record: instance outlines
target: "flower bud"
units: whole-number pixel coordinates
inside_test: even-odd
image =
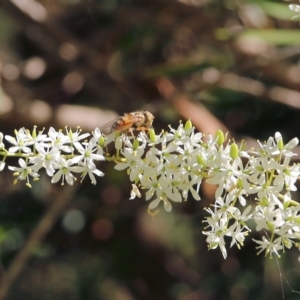
[[[121,136],[116,136],[115,141],[115,146],[116,150],[120,150],[122,147],[123,141]]]
[[[105,144],[105,140],[103,136],[104,135],[101,135],[98,140],[98,142],[99,146],[103,148]]]
[[[32,134],[31,134],[33,138],[36,138],[37,134],[36,136],[36,130],[37,126],[35,124],[33,128]]]
[[[202,155],[198,154],[197,154],[196,158],[199,165],[203,166],[204,168],[206,165],[206,161],[204,159]]]
[[[274,222],[267,222],[267,225],[270,232],[273,233],[275,228],[274,224],[272,223]]]
[[[281,137],[277,142],[277,146],[280,151],[283,150],[284,147],[283,140]]]
[[[153,144],[154,142],[155,144],[156,140],[155,130],[152,128],[149,129],[149,134],[150,140]]]
[[[72,141],[73,139],[73,133],[71,127],[68,133],[69,136]]]
[[[239,189],[242,189],[243,187],[243,180],[240,178],[238,178],[237,183],[238,184],[236,184]]]
[[[268,198],[264,196],[260,202],[261,205],[267,207],[270,203],[269,199]]]
[[[133,150],[137,150],[139,146],[139,142],[136,138],[133,142]]]
[[[191,129],[193,126],[191,120],[189,119],[185,124],[185,125],[184,129],[187,130]]]
[[[224,133],[220,130],[218,130],[215,135],[215,136],[217,139],[217,143],[220,147],[224,142],[225,140]]]
[[[238,147],[236,143],[232,143],[230,147],[230,156],[232,159],[236,159],[239,155],[239,151]]]

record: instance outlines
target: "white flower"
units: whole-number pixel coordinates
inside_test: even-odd
[[[258,151],[253,151],[253,153],[263,155],[261,156],[271,157],[279,154],[280,152],[278,148],[276,143],[275,142],[273,137],[269,137],[267,142],[266,143],[262,143],[259,141],[257,141],[259,145],[261,148],[262,149],[257,152]]]
[[[273,137],[269,137],[267,143],[262,144],[259,140],[258,143],[260,145],[261,149],[260,151],[253,151],[253,153],[260,154],[263,156],[269,157],[275,157],[275,156],[280,154],[286,157],[288,157],[296,155],[296,154],[291,151],[298,143],[299,142],[297,138],[295,138],[290,141],[285,145],[283,143],[282,136],[278,131],[277,133],[276,131],[274,139]]]
[[[232,210],[231,213],[232,217],[238,222],[242,225],[249,231],[251,231],[246,224],[247,221],[252,220],[253,216],[252,212],[251,214],[252,207],[250,206],[246,207],[242,213],[241,212],[237,207],[236,210],[233,212]]]
[[[282,137],[280,133],[278,132],[275,133],[275,138],[278,144],[277,143],[277,147],[279,147],[279,149],[281,153],[284,157],[289,157],[297,155],[297,154],[292,152],[293,149],[297,146],[299,142],[298,138],[294,138],[288,142],[288,143],[284,145],[282,149],[279,146],[280,145],[282,141]]]
[[[236,222],[231,226],[229,227],[226,236],[230,236],[232,239],[230,246],[231,248],[235,243],[240,250],[240,246],[243,246],[243,243],[245,239],[245,235],[246,237],[248,235],[248,231],[244,231],[242,230],[246,228],[244,227],[242,227],[240,223]]]
[[[115,149],[118,151],[122,149],[123,143],[123,138],[122,134],[121,136],[116,136],[116,132],[114,132],[110,135],[113,135],[115,139]]]
[[[31,187],[30,183],[29,182],[29,176],[31,176],[34,178],[40,177],[39,176],[39,175],[34,168],[34,166],[30,165],[29,165],[21,158],[18,160],[20,167],[8,166],[8,169],[15,172],[14,176],[15,175],[18,176],[15,181],[15,183],[19,180],[26,180],[27,182],[26,186]]]
[[[93,133],[93,138],[94,142],[97,146],[98,149],[97,154],[103,155],[103,147],[107,145],[109,143],[107,137],[104,135],[102,133],[99,128],[95,128],[94,132]]]
[[[16,138],[8,135],[5,136],[5,139],[15,146],[11,147],[10,147],[8,151],[14,153],[18,151],[21,151],[25,153],[29,153],[31,152],[31,148],[27,146],[31,146],[33,144],[33,140],[29,140],[26,130],[23,128],[22,128],[17,131],[15,129],[15,134]]]
[[[169,200],[176,202],[182,202],[182,197],[177,187],[176,186],[178,182],[173,178],[166,175],[162,175],[157,178],[157,175],[150,176],[152,177],[146,176],[142,177],[141,184],[143,188],[148,188],[148,191],[146,193],[146,201],[153,197],[155,198],[149,205],[149,209],[155,209],[162,200],[165,210],[169,212],[173,208]]]
[[[64,185],[64,180],[66,180],[69,185],[73,185],[74,181],[75,178],[71,172],[72,171],[74,171],[73,166],[72,168],[73,163],[72,159],[67,160],[62,157],[60,157],[57,162],[55,169],[59,169],[58,170],[54,175],[52,178],[51,183],[55,183],[59,181],[61,178],[62,176],[62,185]]]
[[[138,188],[135,184],[132,184],[131,197],[128,199],[130,200],[134,199],[136,196],[140,198],[141,198],[141,194]]]
[[[59,149],[55,147],[49,148],[46,150],[39,144],[36,145],[36,150],[39,152],[38,156],[36,156],[29,158],[30,162],[35,165],[38,170],[42,167],[44,167],[45,168],[48,175],[48,176],[52,177],[55,171],[55,169],[54,171],[56,165],[59,160],[60,154]]]
[[[278,173],[275,178],[273,184],[274,185],[279,185],[284,183],[284,187],[289,191],[295,191],[298,189],[295,185],[296,181],[297,181],[300,174],[300,167],[298,164],[290,165],[290,157],[285,157],[284,162],[276,168],[276,169]]]
[[[200,184],[202,180],[202,176],[196,176],[193,171],[189,169],[185,163],[181,164],[181,169],[180,169],[176,172],[173,171],[173,175],[176,179],[178,183],[178,189],[182,190],[182,197],[185,199],[189,198],[188,197],[188,192],[191,192],[192,195],[195,200],[200,200],[199,191]],[[194,189],[195,184],[197,184],[197,190]]]
[[[79,166],[76,166],[72,167],[72,171],[73,171],[77,173],[81,173],[81,181],[84,179],[87,174],[88,174],[91,180],[92,184],[96,185],[95,184],[97,183],[94,174],[98,176],[104,176],[104,173],[97,169],[95,165],[94,166],[90,166],[87,164],[80,162],[79,161]]]
[[[191,133],[194,131],[194,128],[192,127],[186,130],[184,127],[185,126],[181,123],[180,123],[177,129],[172,129],[174,128],[170,127],[170,133],[168,133],[169,139],[171,139],[178,143],[182,145],[186,140],[186,138],[189,138]]]
[[[281,192],[284,186],[284,181],[279,181],[276,185],[268,183],[269,174],[275,170],[280,169],[279,163],[272,158],[267,156],[262,156],[255,159],[254,158],[250,159],[247,169],[244,171],[248,173],[249,189],[245,191],[252,194],[263,190],[267,190],[275,194],[277,194]]]
[[[286,235],[282,236],[280,236],[274,240],[274,244],[279,245],[283,246],[282,247],[283,253],[285,248],[290,249],[292,248],[293,244],[294,244],[296,243],[292,240]],[[299,235],[298,238],[296,239],[299,239]]]
[[[81,130],[79,127],[74,133],[70,127],[70,129],[66,128],[67,135],[69,138],[69,142],[76,147],[80,145],[79,141],[84,139],[88,137],[91,134],[87,133],[81,134]]]
[[[31,134],[28,129],[27,131],[26,129],[28,140],[28,141],[32,141],[32,144],[35,148],[38,145],[45,147],[47,142],[51,141],[50,140],[50,138],[45,134],[43,134],[44,129],[41,131],[37,133],[36,132],[36,127],[35,125]]]
[[[267,207],[263,207],[259,204],[255,209],[254,215],[254,219],[257,225],[255,230],[259,231],[263,229],[265,229],[272,232],[272,233],[279,229],[284,223],[284,217],[282,213],[282,210],[278,208],[273,204],[269,204]]]
[[[227,256],[227,251],[225,245],[224,237],[227,230],[227,220],[223,219],[219,219],[216,215],[212,214],[212,218],[209,218],[205,221],[208,222],[212,229],[211,231],[203,231],[203,235],[207,235],[206,241],[208,244],[209,249],[215,249],[219,247],[221,251],[224,258],[228,257]]]
[[[244,169],[242,161],[239,156],[235,160],[231,161],[232,159],[226,155],[219,155],[219,157],[213,164],[211,161],[211,165],[213,165],[213,169],[210,173],[210,177],[206,181],[212,184],[218,184],[219,186],[216,192],[216,197],[219,197],[223,192],[225,190],[229,191],[235,187],[239,178],[245,180],[246,180],[246,176],[243,172]],[[220,166],[216,165],[219,159]]]
[[[169,202],[167,198],[156,198],[155,200],[151,201],[151,202],[148,207],[151,210],[155,209],[159,204],[162,201],[164,205],[164,209],[168,212],[170,212],[172,209],[171,203]]]
[[[69,153],[73,152],[74,148],[71,146],[66,144],[70,143],[70,139],[69,136],[65,136],[61,131],[56,131],[52,126],[49,130],[48,134],[51,143],[49,147],[55,147],[64,152]]]
[[[130,148],[126,148],[123,150],[123,154],[126,159],[126,162],[122,163],[118,163],[115,167],[116,170],[123,170],[128,168],[129,169],[130,179],[132,181],[134,181],[139,174],[144,172],[143,171],[143,163],[142,158],[141,158],[144,152],[144,149],[139,147],[136,151]]]
[[[260,249],[258,253],[259,255],[262,251],[266,251],[265,252],[266,257],[269,253],[271,257],[274,252],[279,258],[280,256],[278,251],[283,249],[282,245],[280,243],[276,243],[276,244],[271,241],[264,236],[263,236],[261,241],[253,239],[259,246],[255,247],[258,249]]]
[[[80,154],[81,155],[76,156],[72,159],[74,164],[81,162],[85,164],[87,164],[89,169],[96,169],[95,165],[93,161],[96,160],[96,161],[101,160],[105,160],[104,156],[103,155],[92,153],[97,151],[98,149],[96,145],[95,139],[91,139],[88,143],[84,143],[85,148],[83,148],[83,146],[78,142],[74,144],[76,148]]]
[[[97,143],[101,137],[105,137],[104,136],[101,131],[97,126],[93,132],[92,131],[93,137],[94,138]]]

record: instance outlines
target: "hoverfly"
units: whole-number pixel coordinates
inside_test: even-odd
[[[104,125],[104,128],[110,128],[110,133],[114,131],[126,132],[127,131],[138,130],[140,131],[147,130],[152,127],[152,124],[154,117],[149,111],[138,111],[136,112],[126,113],[118,118]]]

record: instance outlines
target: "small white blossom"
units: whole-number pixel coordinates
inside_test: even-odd
[[[55,147],[62,151],[66,153],[72,153],[74,149],[71,145],[68,145],[69,142],[70,144],[70,140],[69,136],[65,136],[61,131],[56,131],[52,126],[49,130],[48,135],[50,139],[50,143],[49,147]]]
[[[79,128],[74,132],[70,129],[66,128],[67,135],[69,138],[70,143],[76,147],[76,148],[81,146],[79,145],[81,145],[79,141],[80,141],[88,137],[91,134],[87,133],[81,134],[81,129]]]
[[[281,164],[276,168],[277,174],[273,184],[276,186],[284,183],[284,186],[286,190],[291,191],[296,191],[297,189],[296,185],[295,184],[298,179],[300,175],[300,167],[298,164],[290,165],[290,162],[291,158],[289,157],[285,157],[285,158],[282,164]]]
[[[37,169],[39,169],[43,167],[45,168],[48,175],[48,176],[52,177],[55,171],[55,168],[59,160],[60,154],[59,149],[55,147],[44,149],[42,145],[38,144],[36,145],[36,149],[38,152],[38,156],[36,156],[29,158],[30,162],[35,165]]]
[[[265,251],[266,257],[269,253],[271,257],[274,253],[275,254],[279,257],[280,256],[278,251],[282,250],[283,248],[281,244],[276,243],[276,244],[271,241],[264,236],[263,235],[262,240],[257,240],[253,239],[259,246],[255,247],[260,250],[259,251],[258,254],[259,254],[264,251]]]
[[[126,162],[122,163],[118,163],[115,167],[116,170],[121,170],[128,169],[128,173],[131,181],[134,181],[138,175],[142,172],[143,167],[143,163],[141,157],[144,153],[144,149],[143,148],[139,148],[135,150],[128,148],[123,149],[123,154],[126,159]]]
[[[8,151],[14,153],[18,151],[26,153],[30,153],[31,152],[31,148],[28,146],[30,146],[34,143],[33,142],[32,140],[29,140],[26,130],[23,128],[22,127],[19,131],[15,131],[15,136],[17,137],[13,137],[8,135],[5,136],[5,139],[9,142],[15,146],[11,147],[10,147]]]
[[[93,169],[96,168],[94,162],[94,160],[98,161],[99,160],[105,160],[104,156],[103,155],[92,153],[98,151],[95,140],[91,139],[88,143],[84,143],[85,148],[79,143],[75,143],[76,148],[80,154],[80,155],[74,157],[73,159],[73,163],[77,164],[81,162],[87,165],[89,169]]]
[[[85,177],[87,174],[90,178],[93,185],[94,183],[94,186],[97,182],[95,177],[94,174],[98,176],[104,176],[104,173],[97,169],[95,165],[90,165],[80,162],[79,161],[79,166],[75,167],[72,168],[73,171],[77,173],[81,173],[81,175],[82,181]]]
[[[35,125],[32,133],[30,133],[29,130],[25,131],[27,132],[28,141],[31,142],[34,147],[39,146],[45,147],[46,145],[50,140],[50,138],[45,134],[43,134],[44,129],[41,131],[37,133],[36,132],[36,127]]]
[[[106,136],[102,134],[102,133],[99,128],[95,128],[94,133],[93,131],[93,136],[92,140],[94,140],[94,142],[97,146],[98,150],[97,149],[97,154],[103,155],[103,147],[107,145],[109,142]]]
[[[275,206],[270,204],[267,207],[263,207],[259,205],[256,208],[254,214],[254,219],[257,225],[255,230],[259,231],[263,229],[270,231],[273,233],[274,232],[284,224],[283,215],[281,210]]]
[[[242,227],[240,223],[236,222],[231,226],[230,226],[226,235],[227,236],[231,237],[232,239],[230,246],[231,247],[236,244],[239,249],[241,245],[242,247],[245,239],[246,238],[244,237],[248,235],[248,231],[243,231],[244,227]]]
[[[223,219],[219,219],[216,215],[212,214],[212,218],[207,219],[207,221],[213,230],[209,231],[203,231],[203,235],[207,235],[206,241],[208,244],[209,249],[215,249],[219,247],[221,251],[224,258],[228,257],[227,256],[227,250],[226,250],[224,237],[227,230],[227,220]]]
[[[72,159],[67,160],[62,157],[60,157],[55,168],[55,169],[59,169],[58,170],[54,175],[52,178],[51,183],[55,183],[59,181],[62,177],[62,185],[64,185],[64,181],[66,180],[69,185],[73,185],[75,177],[74,176],[71,172],[72,171],[74,171],[73,166],[72,168],[73,163]]]
[[[35,178],[39,177],[39,175],[34,168],[34,166],[30,165],[29,165],[21,158],[18,160],[20,167],[8,166],[8,169],[15,172],[15,174],[17,177],[16,181],[15,179],[15,183],[19,180],[26,180],[27,182],[27,186],[31,187],[29,180],[29,176]]]
[[[141,194],[138,188],[135,184],[132,184],[131,197],[129,199],[131,200],[135,198],[136,196],[140,198],[141,198]]]

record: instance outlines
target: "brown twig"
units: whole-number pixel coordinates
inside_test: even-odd
[[[32,251],[40,244],[64,210],[69,203],[76,191],[77,190],[75,186],[66,186],[61,194],[59,194],[54,203],[45,214],[40,221],[29,237],[25,245],[19,252],[9,267],[6,273],[2,277],[0,284],[0,300],[6,299],[9,290],[12,285],[16,280],[24,268],[31,255]]]

